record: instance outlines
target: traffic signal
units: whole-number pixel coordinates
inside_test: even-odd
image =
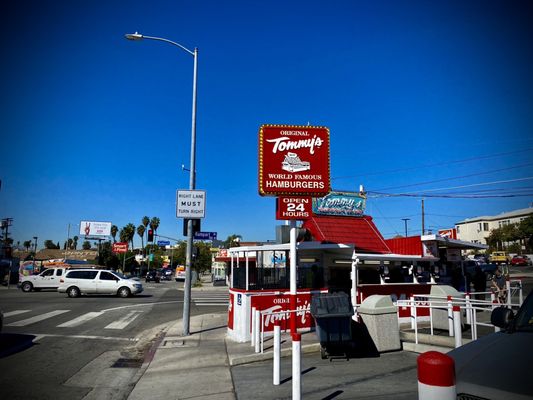
[[[154,230],[150,229],[148,231],[148,242],[153,242],[154,238],[153,231]]]
[[[192,219],[192,232],[194,236],[194,233],[202,231],[201,230],[201,220],[199,219]],[[188,219],[184,219],[183,230],[183,236],[187,237],[187,231]]]

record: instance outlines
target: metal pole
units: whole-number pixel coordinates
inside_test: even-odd
[[[187,236],[186,259],[186,272],[184,288],[183,323],[183,335],[188,336],[190,333],[190,312],[191,290],[191,268],[193,245],[193,223],[191,219],[189,219],[187,225]],[[191,138],[190,165],[189,175],[190,173],[189,189],[194,191],[196,180],[195,166],[196,148],[196,121],[197,89],[198,48],[195,48],[193,55],[194,59],[193,80],[192,109]]]
[[[404,220],[405,230],[405,237],[407,237],[408,233],[407,225],[407,221],[411,220],[409,219],[411,218],[402,218],[403,222]]]

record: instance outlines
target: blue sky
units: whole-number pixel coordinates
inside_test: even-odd
[[[197,188],[207,190],[207,211],[201,230],[217,232],[221,240],[236,232],[247,241],[261,241],[275,238],[275,199],[258,196],[258,128],[264,123],[328,126],[331,133],[331,176],[333,189],[356,191],[361,183],[370,192],[398,193],[432,191],[427,193],[529,194],[517,197],[470,199],[425,197],[426,229],[446,228],[463,219],[528,207],[533,202],[533,73],[533,3],[526,1],[153,1],[18,1],[4,6],[0,18],[0,44],[2,51],[0,100],[2,147],[0,162],[0,218],[13,217],[12,236],[17,243],[39,236],[39,246],[46,238],[64,243],[69,222],[73,233],[80,220],[110,221],[120,227],[130,222],[138,225],[144,215],[161,218],[159,234],[182,239],[182,221],[175,218],[175,190],[188,188],[189,176],[180,166],[189,164],[193,57],[173,46],[156,41],[126,41],[123,34],[135,32],[170,39],[190,48],[199,47],[197,143]],[[409,218],[409,234],[421,233],[421,197],[368,197],[367,209],[386,238],[405,231],[402,218]]]

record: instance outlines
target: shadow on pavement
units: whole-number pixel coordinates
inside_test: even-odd
[[[0,359],[8,356],[22,351],[33,346],[34,345],[33,341],[36,337],[34,335],[16,334],[2,333],[4,334],[0,334]]]

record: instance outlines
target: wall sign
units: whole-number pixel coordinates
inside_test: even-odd
[[[363,215],[365,207],[366,199],[364,196],[357,193],[341,192],[332,192],[321,198],[313,198],[313,204],[312,209],[314,214],[319,215],[348,216],[358,216]]]
[[[329,129],[325,127],[297,126],[287,125],[262,125],[259,132],[259,195],[264,196],[322,196],[330,192]]]
[[[305,220],[310,218],[312,214],[312,197],[278,197],[276,200],[276,219],[281,220]]]

